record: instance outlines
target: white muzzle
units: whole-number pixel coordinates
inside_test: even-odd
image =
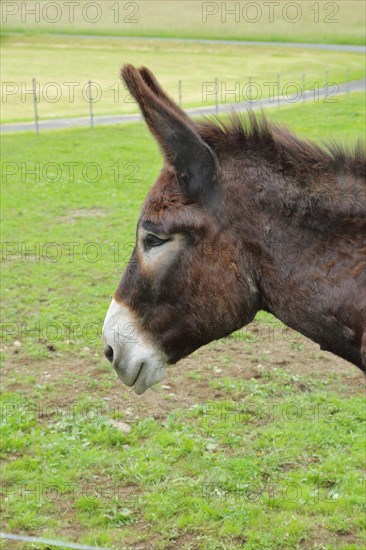
[[[142,334],[138,327],[138,324],[127,307],[113,299],[107,312],[103,327],[103,338],[106,345],[105,354],[112,364],[122,382],[128,386],[133,388],[136,394],[142,394],[153,385],[163,380],[167,363],[165,355],[156,347],[151,344],[146,336]]]

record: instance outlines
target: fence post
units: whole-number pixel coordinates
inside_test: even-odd
[[[182,108],[182,80],[179,80],[178,83],[178,91],[179,103],[179,107]]]
[[[93,128],[94,127],[93,114],[92,98],[91,93],[91,82],[89,79],[88,84],[88,93],[89,105],[90,123],[91,128]]]
[[[219,111],[218,96],[218,80],[219,79],[215,78],[215,111],[216,115],[217,115]]]
[[[36,80],[34,77],[32,80],[33,93],[34,107],[35,123],[35,127],[36,133],[38,136],[39,132],[39,124],[38,113],[37,104],[36,85]]]

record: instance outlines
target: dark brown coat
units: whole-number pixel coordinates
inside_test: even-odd
[[[260,309],[270,312],[287,325],[320,344],[321,348],[332,352],[366,370],[366,206],[365,153],[359,144],[351,153],[334,144],[326,150],[311,142],[300,140],[288,130],[251,115],[247,123],[235,114],[227,125],[219,121],[194,122],[165,94],[148,69],[137,69],[127,64],[122,73],[127,86],[139,105],[147,124],[160,145],[165,160],[163,170],[147,196],[138,224],[138,240],[134,251],[114,297],[132,310],[143,330],[164,352],[172,364],[204,344],[224,336],[250,322]],[[163,253],[168,241],[171,252]]]

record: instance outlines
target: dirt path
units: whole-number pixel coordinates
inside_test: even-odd
[[[99,35],[56,33],[49,33],[49,36],[55,36],[68,38],[73,37],[84,39],[121,40],[127,41],[136,40],[167,42],[194,43],[235,45],[267,47],[270,46],[290,48],[300,48],[320,50],[325,50],[358,53],[366,53],[366,47],[363,45],[337,44],[297,42],[267,41],[212,39],[189,38],[177,37],[156,37],[134,36]],[[4,33],[4,35],[22,35],[25,33],[19,32]]]

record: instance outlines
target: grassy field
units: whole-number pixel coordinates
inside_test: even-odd
[[[38,111],[41,119],[74,116],[88,116],[89,110],[87,82],[91,80],[98,86],[92,88],[92,95],[96,100],[93,106],[94,115],[136,113],[137,107],[120,81],[119,72],[121,65],[127,62],[138,65],[145,65],[155,72],[164,87],[178,102],[178,81],[182,79],[182,99],[184,107],[214,104],[212,89],[215,77],[220,85],[219,102],[224,103],[248,99],[248,77],[261,88],[260,96],[252,89],[255,97],[268,97],[279,73],[282,93],[286,94],[286,86],[295,83],[302,89],[302,72],[306,73],[305,89],[317,87],[323,88],[325,81],[338,83],[345,82],[348,73],[351,80],[363,78],[365,73],[362,54],[327,51],[314,52],[310,50],[237,46],[154,42],[153,46],[145,41],[125,41],[42,36],[30,37],[12,37],[2,38],[2,122],[33,120],[33,99],[30,91],[33,76],[37,79]],[[294,93],[294,88],[288,87],[287,94]],[[10,83],[5,95],[5,83]]]
[[[363,0],[340,0],[336,2],[304,0],[296,3],[271,3],[260,1],[253,3],[245,1],[227,3],[227,8],[223,2],[198,2],[191,0],[145,0],[133,2],[106,0],[96,2],[97,8],[86,8],[88,0],[79,1],[73,12],[62,2],[57,2],[59,8],[43,8],[48,4],[46,0],[39,2],[39,11],[34,15],[27,15],[27,9],[34,8],[34,1],[12,2],[12,6],[3,11],[3,29],[7,31],[21,31],[31,33],[57,32],[125,36],[191,37],[206,38],[254,40],[294,41],[362,44],[364,40],[365,16],[365,6]],[[227,13],[231,9],[237,10],[232,14]]]
[[[3,137],[3,265],[2,306],[3,320],[2,429],[3,531],[45,536],[114,548],[259,549],[363,549],[365,540],[364,419],[363,380],[355,368],[299,338],[284,339],[282,325],[261,312],[256,327],[204,348],[169,370],[166,382],[138,398],[119,382],[102,355],[100,329],[109,301],[130,254],[140,205],[162,164],[156,146],[143,124],[112,127]],[[286,123],[300,134],[318,141],[329,137],[352,144],[364,130],[364,94],[352,94],[333,104],[312,104],[271,111],[269,116]],[[11,548],[36,548],[40,546],[15,544]],[[267,330],[276,335],[271,340],[264,337]],[[1,548],[10,548],[9,542],[2,541]],[[261,338],[252,337],[260,330]]]

